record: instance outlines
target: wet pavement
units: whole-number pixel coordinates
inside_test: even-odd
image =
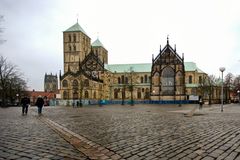
[[[36,112],[37,107],[31,107],[27,116],[21,116],[21,108],[16,107],[0,109],[0,159],[62,159],[167,159],[202,159],[206,160],[217,159],[240,159],[240,104],[224,105],[224,112],[220,113],[220,105],[205,106],[202,110],[196,110],[192,116],[185,116],[198,105],[182,105],[182,108],[175,105],[136,105],[132,106],[126,105],[109,105],[101,107],[97,106],[85,106],[81,108],[63,107],[43,107],[43,116],[39,117]]]

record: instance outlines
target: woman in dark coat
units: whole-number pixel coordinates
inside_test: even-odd
[[[42,108],[44,104],[44,101],[42,97],[40,96],[37,98],[36,105],[38,108],[38,113],[40,116],[42,112]]]

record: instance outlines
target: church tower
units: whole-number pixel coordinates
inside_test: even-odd
[[[52,73],[50,74],[45,74],[44,81],[44,91],[47,92],[57,92],[58,88],[58,79],[57,75],[53,75]]]
[[[91,48],[91,40],[84,30],[83,31],[82,27],[77,23],[72,26],[65,31],[63,33],[63,38],[64,62],[64,73],[70,71],[74,73],[76,73],[79,69],[79,62],[82,62],[89,52],[90,52]]]
[[[92,44],[93,52],[99,56],[100,60],[106,64],[108,64],[108,52],[98,38],[97,37],[97,41],[96,39]]]

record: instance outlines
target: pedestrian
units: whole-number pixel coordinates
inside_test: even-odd
[[[30,104],[30,98],[29,98],[26,96],[25,96],[21,99],[22,111],[22,115],[26,114],[26,116],[28,111],[28,107]]]
[[[203,102],[201,97],[199,100],[199,109],[202,109]]]
[[[38,107],[38,115],[41,115],[42,113],[42,108],[44,104],[44,101],[42,97],[40,96],[39,95],[36,102],[36,106]]]

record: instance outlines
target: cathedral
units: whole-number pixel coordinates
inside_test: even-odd
[[[208,75],[196,66],[195,62],[184,62],[184,54],[180,55],[177,52],[175,47],[170,46],[168,37],[166,44],[163,48],[160,47],[159,53],[156,57],[152,56],[152,63],[126,64],[108,64],[108,51],[98,38],[91,44],[91,39],[83,29],[78,22],[63,32],[63,40],[64,68],[63,73],[60,73],[60,87],[61,101],[62,105],[77,104],[97,104],[101,103],[120,104],[147,103],[186,103],[190,100],[198,100],[199,96],[203,96],[199,91],[199,86]]]

